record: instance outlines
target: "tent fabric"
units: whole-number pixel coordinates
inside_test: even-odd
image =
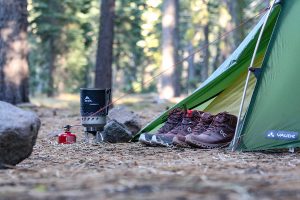
[[[245,82],[247,75],[248,71],[244,70],[239,76],[236,81],[235,81],[211,102],[210,101],[209,105],[205,107],[204,111],[209,112],[213,114],[216,114],[224,111],[224,108],[226,108],[226,111],[231,114],[238,115],[240,106],[242,99],[242,95],[244,88]],[[245,113],[248,106],[249,105],[253,90],[256,83],[256,78],[254,74],[250,78],[246,95],[244,106],[243,113]],[[261,66],[264,56],[266,52],[266,48],[259,52],[259,53],[256,57],[254,65],[257,69]]]
[[[238,102],[242,94],[238,95],[238,94],[242,89],[242,81],[241,76],[247,72],[260,30],[266,17],[265,14],[258,23],[239,46],[219,68],[196,90],[189,96],[168,110],[144,127],[136,136],[135,139],[142,133],[147,132],[152,133],[160,127],[166,120],[168,112],[172,109],[177,107],[191,109],[197,108],[198,109],[217,112],[220,111],[226,111],[227,107],[232,107],[230,108],[238,107]],[[264,31],[259,47],[255,63],[257,68],[263,59],[278,16],[280,12],[280,5],[276,5],[272,10]],[[226,98],[227,103],[219,107],[218,102],[221,102],[222,97]],[[251,80],[252,87],[254,87],[254,79]],[[236,114],[236,109],[232,109],[232,113]]]
[[[277,24],[264,62],[262,66],[262,72],[254,91],[251,102],[242,127],[239,133],[241,136],[239,150],[248,151],[284,148],[300,147],[300,92],[299,94],[300,86],[300,58],[299,54],[300,42],[300,26],[298,26],[297,21],[299,18],[300,0],[288,0],[283,1],[282,10]]]
[[[213,114],[218,114],[216,113],[224,112],[224,108],[226,107],[226,112],[228,112],[235,115],[238,115],[239,110],[239,106],[241,102],[242,98],[243,88],[244,90],[245,81],[247,74],[247,70],[240,75],[240,76],[234,83],[223,92],[214,99],[204,110],[204,111],[209,112]],[[253,91],[256,80],[253,76],[250,80],[249,82],[245,105],[249,105],[250,98],[252,93],[251,92]],[[244,111],[245,113],[246,106],[244,107]]]
[[[272,10],[260,42],[255,60],[255,67],[261,67],[260,74],[256,79],[253,74],[250,79],[245,108],[243,117],[236,136],[238,138],[237,149],[244,151],[251,151],[290,148],[300,147],[300,95],[299,91],[300,73],[300,58],[299,54],[300,40],[300,27],[296,23],[299,16],[300,4],[300,0],[285,0],[278,3]],[[196,108],[211,112],[215,114],[224,111],[228,111],[233,114],[237,114],[241,100],[245,80],[250,62],[257,40],[259,33],[266,16],[265,15],[231,56],[191,95],[176,105],[172,108],[178,107],[190,109]],[[148,125],[141,132],[150,132],[156,129],[165,122],[168,111],[160,116]]]

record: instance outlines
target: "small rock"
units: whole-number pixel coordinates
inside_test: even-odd
[[[26,103],[20,103],[16,105],[18,108],[25,109],[32,109],[30,110],[35,109],[38,107],[36,105],[28,102]]]
[[[15,165],[19,163],[23,160],[29,157],[32,152],[33,148],[35,144],[39,128],[41,123],[37,115],[32,112],[23,110],[8,103],[0,101],[0,168],[5,168],[5,165]]]
[[[117,107],[110,110],[108,116],[110,120],[115,120],[120,123],[125,125],[134,135],[139,132],[142,127],[142,124],[140,118],[137,114],[132,111],[130,111],[125,107],[121,106],[123,107]]]
[[[115,143],[124,142],[129,142],[132,138],[132,133],[127,129],[125,125],[122,124],[115,120],[112,120],[106,124],[104,128],[104,131],[102,132],[103,142]]]

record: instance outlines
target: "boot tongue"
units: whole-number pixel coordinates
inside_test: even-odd
[[[225,113],[221,113],[217,115],[215,119],[216,122],[221,123],[225,122],[226,120],[226,118]]]
[[[179,108],[176,108],[174,109],[170,111],[169,111],[168,115],[171,116],[178,115],[182,115],[183,114],[183,110]]]
[[[185,115],[182,120],[182,124],[185,125],[191,124],[190,123],[192,120],[194,115],[192,110],[187,110],[186,114]]]
[[[187,110],[186,115],[185,117],[192,118],[193,116],[193,111],[191,110]]]
[[[174,122],[181,121],[183,116],[183,111],[181,109],[177,108],[173,110],[169,113],[169,116],[167,121]]]
[[[212,119],[212,115],[210,113],[206,113],[204,112],[201,116],[202,121],[206,123],[211,123]]]

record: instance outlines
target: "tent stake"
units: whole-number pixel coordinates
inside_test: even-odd
[[[237,123],[235,133],[233,140],[232,147],[232,151],[235,151],[237,147],[238,141],[238,136],[237,136],[241,120],[241,117],[244,105],[248,85],[251,73],[251,72],[249,69],[253,67],[255,59],[258,49],[263,33],[269,17],[274,5],[276,1],[277,0],[273,0],[273,2],[270,7],[265,20],[260,31],[258,39],[252,56],[250,65],[248,68],[248,72],[243,92],[242,99],[240,106]]]

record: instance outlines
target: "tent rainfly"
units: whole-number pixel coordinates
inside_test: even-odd
[[[191,109],[199,109],[215,114],[226,111],[232,114],[238,114],[242,98],[245,81],[252,56],[256,45],[258,41],[258,37],[264,23],[267,20],[255,57],[254,68],[260,68],[260,74],[251,75],[247,90],[242,118],[236,132],[237,144],[235,149],[243,151],[252,151],[300,147],[300,140],[299,136],[300,130],[300,54],[300,26],[295,25],[300,15],[300,0],[282,0],[276,2],[269,16],[265,15],[262,18],[235,51],[228,58],[202,85],[189,96],[177,104],[173,106],[170,110],[177,107]],[[140,131],[137,136],[142,133],[147,132],[154,133],[157,129],[163,125],[167,118],[168,110],[151,122]]]

